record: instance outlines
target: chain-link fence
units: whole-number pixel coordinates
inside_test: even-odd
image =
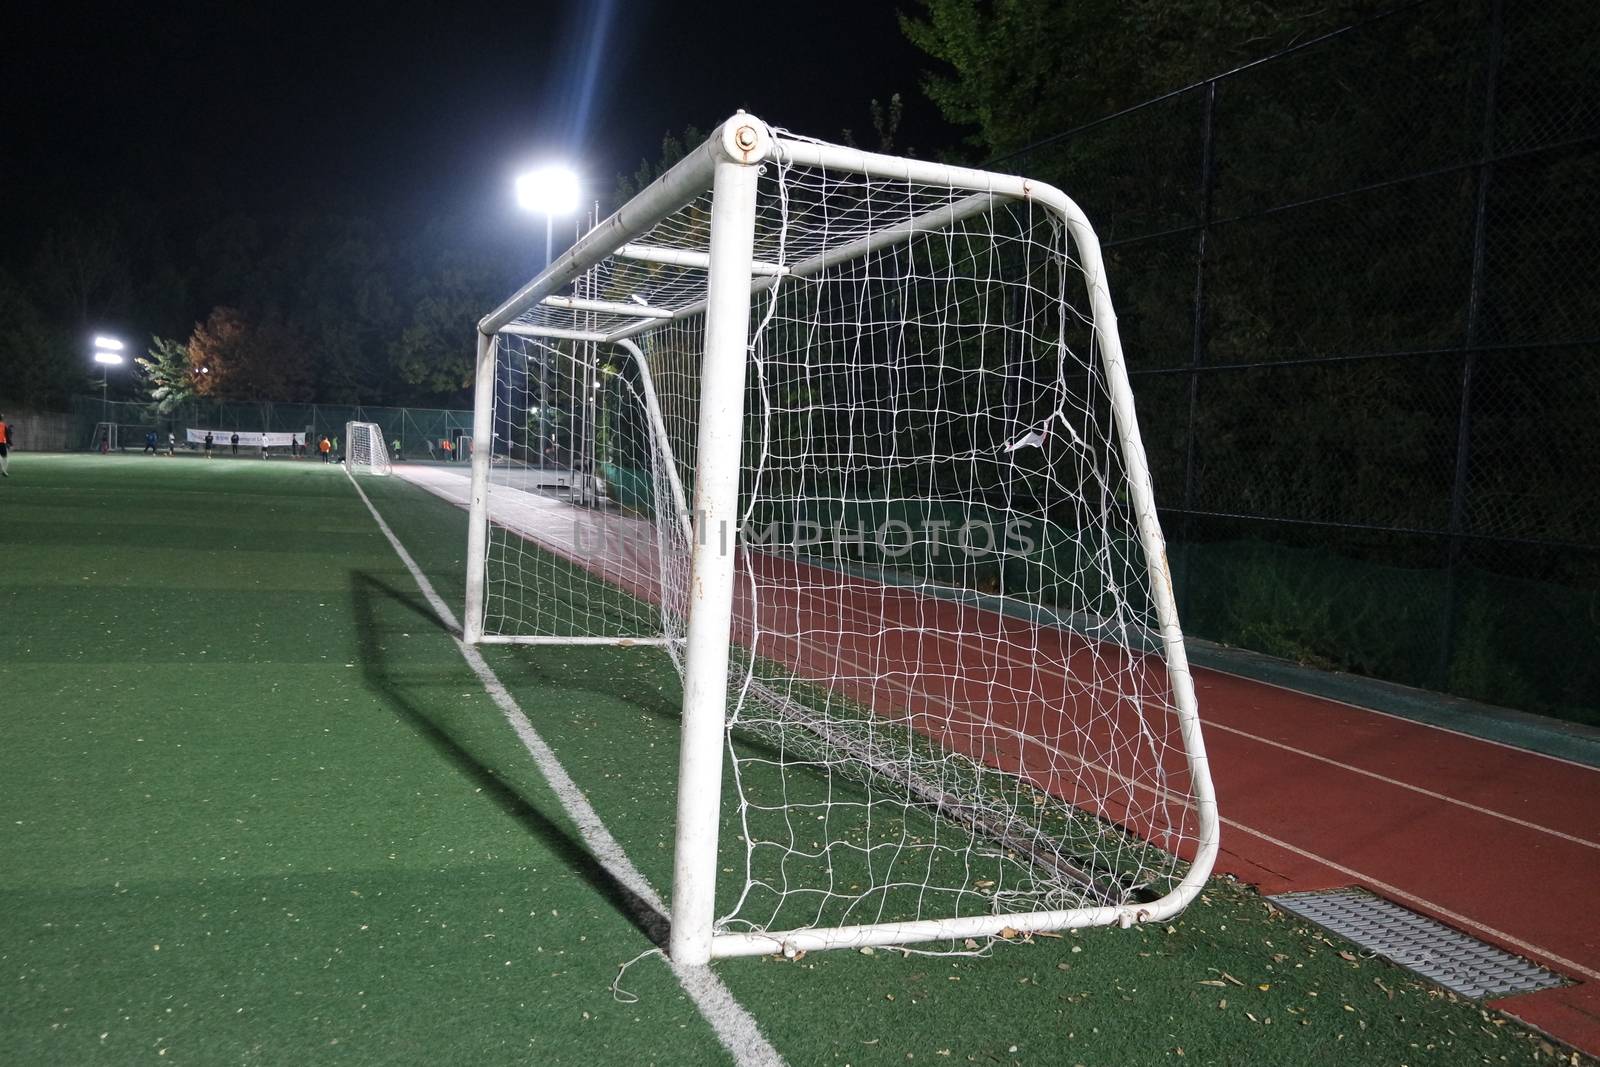
[[[231,431],[301,433],[313,441],[325,435],[332,439],[342,436],[348,421],[371,422],[381,426],[386,443],[400,442],[406,458],[450,458],[441,442],[455,443],[460,436],[471,434],[472,414],[471,410],[288,403],[257,401],[192,400],[165,414],[156,414],[150,404],[119,401],[106,402],[97,397],[79,396],[73,401],[74,430],[71,447],[88,450],[98,446],[97,427],[107,422],[117,426],[115,439],[121,449],[141,449],[146,433],[154,431],[163,448],[170,432],[184,448],[188,429],[217,429],[220,443]]]
[[[1589,0],[1437,0],[1407,7],[1041,142],[994,165],[1056,183],[1082,204],[1107,247],[1108,267],[1189,633],[1299,660],[1583,721],[1600,722],[1600,453],[1591,421],[1600,413],[1600,177],[1600,6]]]

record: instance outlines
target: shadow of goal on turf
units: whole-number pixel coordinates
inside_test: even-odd
[[[590,853],[581,840],[526,798],[456,736],[442,720],[443,705],[430,705],[430,692],[443,696],[460,691],[458,680],[445,681],[442,672],[420,672],[386,649],[382,638],[423,628],[437,630],[455,640],[455,635],[418,594],[400,591],[365,571],[351,573],[351,599],[364,683],[411,729],[467,781],[533,835],[655,945],[665,948],[669,927],[667,917],[620,882]]]

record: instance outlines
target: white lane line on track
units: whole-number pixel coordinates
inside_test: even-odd
[[[1202,718],[1202,731],[1215,730],[1228,733],[1289,752],[1449,804],[1585,847],[1600,850],[1600,843],[1445,794],[1299,748],[1219,722],[1213,718]],[[1066,672],[1052,665],[1013,654],[1002,638],[992,635],[979,635],[992,649],[994,655],[1012,666],[1035,670],[1039,675],[1070,684],[1072,680]],[[823,600],[828,612],[840,612],[873,622],[878,621],[853,604]],[[814,650],[860,669],[860,662],[834,655],[821,648]],[[801,591],[802,598],[823,599],[807,588]],[[1539,756],[1543,754],[1501,745],[1514,751]],[[890,628],[879,628],[876,636],[883,636]],[[1299,694],[1320,700],[1327,699],[1311,694]],[[1472,740],[1485,740],[1463,734],[1458,735]],[[933,699],[931,694],[923,694],[921,699]],[[908,694],[915,695],[909,688],[901,686]],[[787,639],[802,643],[798,637]],[[1346,705],[1359,710],[1372,710]],[[1500,742],[1484,741],[1490,745]]]
[[[1423,720],[1401,715],[1334,697],[1327,696],[1213,666],[1191,663],[1192,669],[1211,673],[1321,701],[1393,720],[1397,722],[1425,728],[1452,735],[1470,741],[1505,749],[1515,753],[1536,757],[1594,773],[1600,773],[1600,767],[1452,728]]]
[[[441,622],[450,630],[453,641],[523,744],[574,824],[597,862],[623,887],[667,921],[667,907],[627,856],[549,746],[476,649],[459,640],[460,623],[347,469],[352,485]],[[708,966],[683,966],[667,960],[670,969],[739,1067],[773,1067],[785,1061],[759,1030],[759,1025]]]
[[[1503,820],[1521,827],[1549,835],[1588,848],[1600,850],[1600,843],[1545,826],[1362,768],[1207,719],[1203,724],[1203,729],[1229,733],[1343,770],[1481,814]]]

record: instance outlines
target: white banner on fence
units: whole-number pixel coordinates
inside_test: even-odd
[[[305,434],[298,432],[262,432],[188,428],[186,432],[188,444],[203,444],[205,438],[208,433],[212,435],[214,448],[231,447],[233,435],[237,432],[238,444],[242,447],[260,448],[264,440],[267,447],[289,447],[292,441],[303,443]]]

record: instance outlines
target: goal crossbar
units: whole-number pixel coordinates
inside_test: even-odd
[[[966,218],[992,210],[1000,196],[987,191],[883,229],[789,266],[752,262],[752,290],[769,287],[773,278],[804,279],[839,264],[909,240],[920,234],[945,229]],[[657,327],[660,319],[681,319],[704,313],[706,299],[696,300],[676,309],[647,307],[610,301],[596,301],[548,295],[536,299],[541,308],[603,312],[629,320],[604,333],[571,326],[513,323],[502,326],[498,331],[528,336],[613,343]],[[621,258],[671,265],[702,271],[709,269],[710,253],[696,250],[660,249],[630,244],[615,253]]]

